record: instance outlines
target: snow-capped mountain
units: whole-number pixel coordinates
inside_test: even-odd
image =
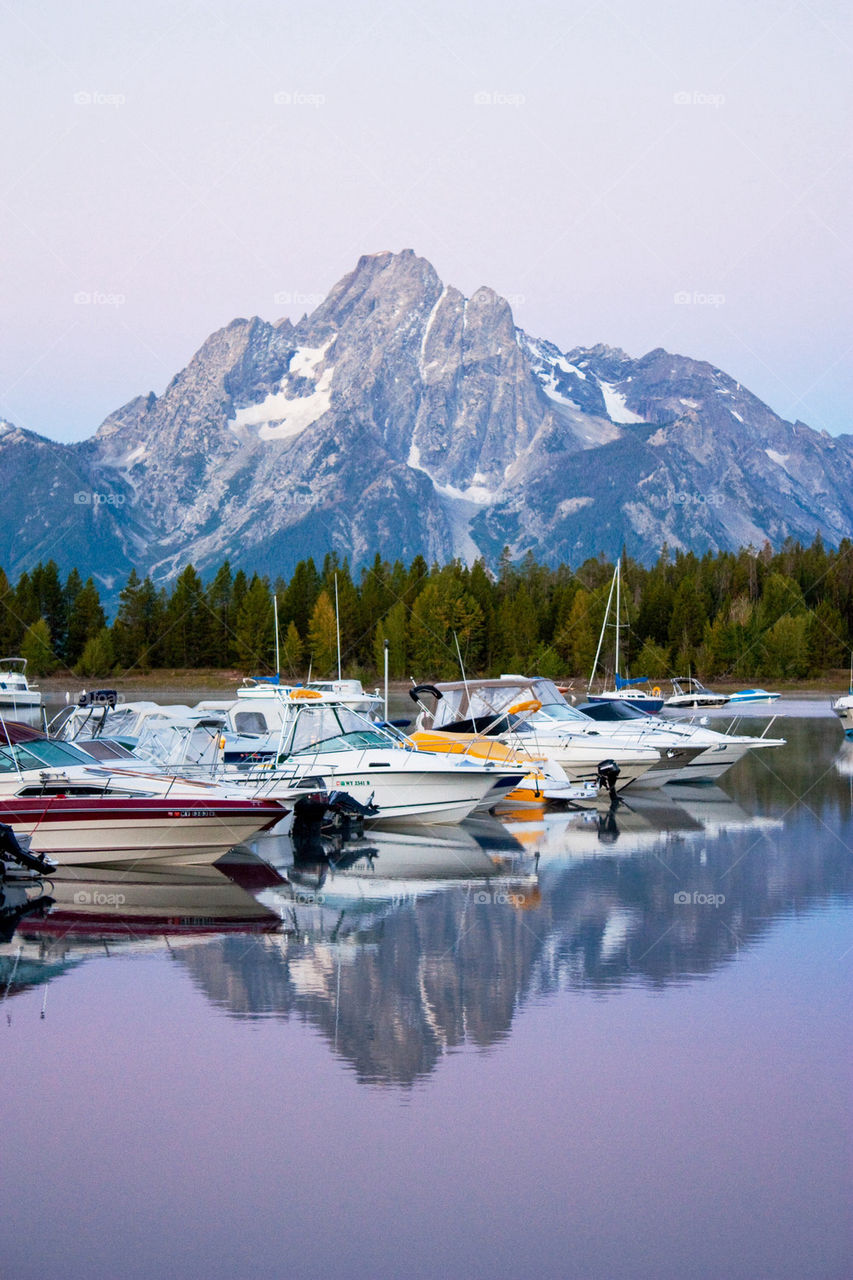
[[[782,420],[742,386],[711,365],[657,349],[637,360],[604,345],[565,352],[516,328],[509,303],[484,286],[469,298],[441,282],[431,264],[409,251],[364,256],[312,314],[297,323],[239,319],[211,336],[162,394],[139,397],[112,414],[89,442],[64,447],[5,424],[0,429],[0,460],[8,518],[0,542],[0,562],[13,574],[50,555],[113,584],[133,566],[167,578],[189,561],[206,570],[229,556],[234,564],[285,575],[299,558],[336,548],[356,565],[374,557],[495,559],[506,543],[516,557],[530,550],[543,561],[576,563],[601,551],[613,556],[624,541],[637,558],[654,559],[662,544],[699,550],[812,538],[818,529],[830,544],[853,534],[853,438],[828,436]]]

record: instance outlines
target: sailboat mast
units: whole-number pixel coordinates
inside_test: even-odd
[[[616,635],[615,658],[614,685],[619,674],[619,653],[620,631],[620,607],[621,565],[621,550],[617,562],[615,578],[616,584]]]
[[[337,676],[339,682],[341,679],[341,653],[340,630],[339,614],[338,595],[338,580],[336,572],[334,577],[335,587],[335,608],[336,628],[337,650]]]
[[[596,653],[587,689],[591,688],[594,679],[603,642],[610,610],[613,593],[616,582],[616,578],[618,571],[618,564],[617,569],[611,582],[611,586],[608,598]]]
[[[275,669],[277,678],[280,674],[280,658],[279,635],[278,609],[277,604],[277,596],[275,593],[273,598],[274,610],[275,642]]]

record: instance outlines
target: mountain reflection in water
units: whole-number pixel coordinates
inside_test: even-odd
[[[60,876],[52,892],[58,904],[43,921],[21,920],[16,936],[0,947],[0,981],[5,987],[15,964],[14,990],[50,980],[92,956],[164,945],[211,1004],[236,1019],[297,1017],[319,1028],[332,1050],[363,1082],[410,1086],[433,1071],[441,1056],[464,1046],[490,1046],[508,1036],[520,1006],[567,990],[615,994],[629,983],[659,988],[707,977],[748,949],[780,919],[850,895],[850,745],[839,743],[837,728],[805,720],[786,723],[788,747],[743,761],[725,791],[717,787],[668,788],[665,794],[636,797],[614,814],[600,810],[542,815],[530,810],[444,829],[373,833],[326,859],[309,847],[294,866],[291,846],[265,847],[280,872],[259,875],[250,857],[227,868],[238,884],[214,869],[143,875],[100,873],[92,881]]]

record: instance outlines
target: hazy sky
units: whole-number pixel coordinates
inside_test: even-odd
[[[637,356],[658,345],[718,364],[784,415],[833,432],[851,430],[851,97],[853,34],[849,5],[834,1],[697,3],[577,0],[560,3],[292,3],[159,0],[78,4],[5,0],[0,11],[0,45],[4,52],[0,232],[3,249],[0,415],[55,438],[80,439],[134,394],[161,390],[211,332],[236,316],[299,317],[366,253],[412,247],[466,294],[486,283],[509,298],[521,326],[566,348],[603,341]]]

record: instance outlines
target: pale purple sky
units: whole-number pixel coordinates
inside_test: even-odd
[[[510,299],[518,324],[564,348],[603,341],[639,356],[657,345],[720,365],[783,415],[835,433],[851,429],[851,79],[853,27],[849,5],[832,1],[727,0],[689,5],[603,0],[519,3],[290,3],[159,0],[74,4],[9,0],[0,11],[4,69],[0,233],[3,249],[0,416],[57,439],[85,438],[113,410],[137,394],[161,390],[211,332],[238,316],[299,317],[366,253],[412,247],[466,294],[486,283]]]

